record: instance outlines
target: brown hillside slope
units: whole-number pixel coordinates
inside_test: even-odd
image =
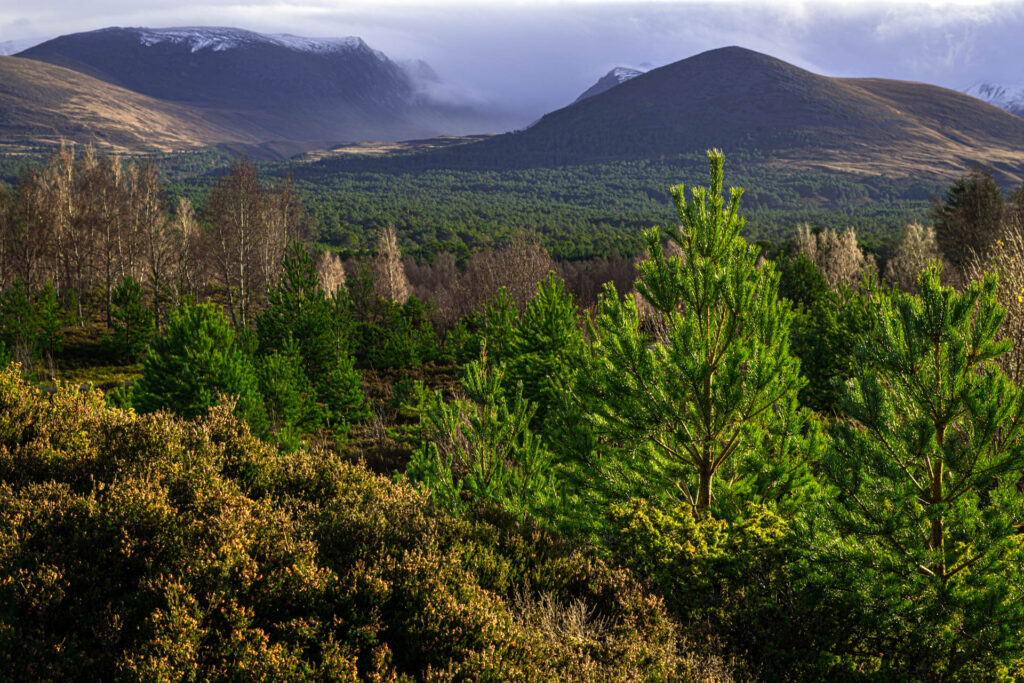
[[[227,126],[216,123],[189,107],[160,101],[113,85],[72,70],[32,60],[14,57],[0,57],[0,142],[56,142],[62,139],[95,145],[112,151],[166,151],[191,148],[227,142],[254,143],[258,138],[240,126]]]

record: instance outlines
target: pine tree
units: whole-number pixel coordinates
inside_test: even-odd
[[[523,516],[541,509],[553,496],[553,482],[550,474],[552,455],[529,427],[536,406],[523,398],[521,383],[508,392],[505,368],[501,365],[489,365],[486,349],[478,360],[467,365],[463,381],[466,398],[446,403],[440,391],[425,394],[420,405],[420,443],[407,468],[407,475],[430,488],[438,505],[457,512],[465,509],[467,498],[491,501]]]
[[[855,378],[847,384],[844,405],[849,419],[834,423],[832,446],[821,464],[840,494],[829,499],[836,537],[825,546],[828,559],[854,564],[861,573],[860,595],[859,602],[881,613],[888,644],[887,664],[916,678],[973,678],[969,664],[987,660],[990,667],[1018,653],[1024,616],[1024,538],[1019,532],[1024,519],[1016,486],[1024,460],[1024,404],[1020,389],[1006,378],[995,363],[1010,345],[996,336],[1005,313],[996,298],[997,284],[994,275],[971,284],[962,295],[940,284],[940,268],[934,264],[919,277],[920,297],[896,291],[872,291],[875,321],[861,348]]]
[[[510,380],[522,382],[524,398],[538,405],[533,427],[543,426],[551,407],[556,403],[558,388],[569,384],[582,354],[583,339],[582,332],[577,323],[576,309],[571,295],[566,292],[564,282],[552,272],[547,279],[539,284],[537,293],[524,312],[522,319],[512,333],[509,346],[508,367]]]
[[[665,229],[666,237],[681,247],[681,256],[666,257],[656,230],[645,233],[650,257],[639,265],[638,291],[666,320],[665,338],[654,342],[641,333],[637,306],[631,298],[621,302],[614,289],[606,286],[591,333],[590,359],[578,389],[596,432],[624,452],[614,464],[628,486],[631,472],[634,491],[656,496],[679,496],[696,510],[708,511],[717,492],[759,501],[780,497],[806,473],[796,446],[806,418],[797,403],[797,393],[805,382],[799,375],[799,363],[789,352],[790,305],[777,297],[778,276],[771,263],[758,264],[759,248],[747,244],[739,235],[745,221],[737,214],[742,190],[732,189],[727,207],[722,194],[723,154],[713,150],[709,156],[711,186],[693,189],[688,200],[681,185],[671,190],[683,226]]]
[[[336,289],[329,297],[321,287],[314,259],[307,249],[298,243],[291,245],[285,258],[282,272],[277,282],[267,293],[268,305],[257,317],[257,337],[261,354],[266,355],[284,349],[292,339],[297,345],[305,373],[316,392],[317,399],[326,405],[331,420],[340,424],[363,418],[367,413],[360,377],[351,357],[351,339],[352,325],[347,296],[344,289]]]
[[[135,362],[144,354],[154,330],[154,311],[144,306],[142,286],[132,278],[127,277],[113,290],[112,297],[111,320],[113,346],[119,356],[129,362]]]
[[[937,199],[932,211],[937,243],[945,258],[959,271],[973,255],[986,253],[999,236],[1003,227],[1004,211],[1004,197],[990,170],[975,168],[967,175],[960,178],[949,189],[941,203]]]
[[[253,363],[236,342],[235,334],[223,312],[213,304],[183,305],[172,311],[164,334],[154,339],[144,361],[142,377],[133,392],[132,403],[141,411],[169,410],[186,418],[197,417],[224,398],[235,400],[235,414],[248,419],[256,432],[264,428],[265,415]]]

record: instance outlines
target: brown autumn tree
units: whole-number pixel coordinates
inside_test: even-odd
[[[873,257],[865,255],[858,246],[856,234],[852,229],[841,233],[829,230],[813,232],[807,224],[798,226],[794,245],[796,253],[803,254],[821,271],[829,285],[834,287],[841,283],[852,285],[856,284],[864,271],[876,268]]]
[[[937,242],[934,228],[923,226],[917,223],[911,223],[906,226],[904,237],[893,256],[886,265],[884,275],[887,280],[905,292],[918,293],[918,276],[930,262],[941,261],[941,254]]]

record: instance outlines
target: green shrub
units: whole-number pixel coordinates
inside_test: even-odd
[[[625,572],[517,518],[489,508],[459,521],[441,513],[411,486],[390,482],[325,452],[281,452],[256,440],[245,424],[219,406],[197,421],[186,422],[166,415],[138,415],[106,407],[100,395],[63,387],[50,398],[35,391],[10,370],[0,373],[0,665],[8,680],[441,680],[607,681],[612,680],[706,680],[710,670],[725,680],[728,672],[718,659],[691,650],[659,602]]]
[[[440,391],[425,394],[419,407],[420,423],[419,445],[406,470],[408,476],[423,483],[432,493],[437,504],[453,512],[463,511],[471,501],[488,500],[522,516],[540,510],[553,495],[551,472],[552,455],[528,426],[537,407],[523,397],[521,383],[511,393],[505,388],[505,366],[488,365],[485,351],[481,359],[467,366],[463,383],[468,398],[445,402]]]

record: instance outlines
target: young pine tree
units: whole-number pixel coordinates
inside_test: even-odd
[[[343,288],[338,288],[328,296],[321,287],[314,259],[306,248],[297,243],[291,246],[285,258],[282,272],[276,284],[267,290],[267,306],[256,318],[260,354],[265,356],[284,349],[294,339],[307,378],[314,389],[318,400],[326,406],[329,420],[340,425],[365,417],[367,412],[359,374],[352,363],[350,338],[353,325],[347,297]]]
[[[996,299],[997,285],[994,275],[972,283],[962,295],[940,284],[938,265],[932,265],[919,278],[920,297],[896,291],[873,292],[875,322],[860,351],[855,378],[847,383],[844,407],[849,419],[834,423],[832,446],[821,464],[840,494],[827,499],[835,526],[835,540],[826,545],[825,557],[858,568],[858,583],[843,589],[860,591],[859,601],[882,620],[870,637],[885,641],[884,666],[918,680],[983,679],[1020,656],[1020,636],[1024,629],[1024,521],[1017,484],[1024,461],[1024,404],[1020,389],[1006,378],[995,363],[1011,344],[996,337],[1005,312]]]
[[[507,363],[510,380],[522,382],[524,397],[538,406],[533,426],[538,427],[544,424],[552,407],[559,403],[559,391],[570,384],[582,357],[583,335],[577,323],[577,315],[571,294],[566,292],[564,281],[552,272],[539,286],[537,293],[531,301],[511,336]]]
[[[797,393],[803,385],[798,362],[789,352],[790,305],[777,296],[778,276],[771,263],[758,264],[759,248],[747,244],[739,235],[745,221],[738,214],[741,190],[733,188],[727,206],[722,195],[723,154],[713,150],[709,156],[711,186],[693,189],[688,200],[681,185],[671,189],[682,225],[664,230],[667,237],[681,248],[681,256],[666,257],[656,231],[646,233],[650,258],[639,264],[638,292],[666,319],[663,340],[653,342],[641,333],[635,301],[620,301],[613,288],[606,288],[591,333],[590,359],[578,388],[596,432],[624,453],[611,463],[627,485],[631,474],[634,494],[680,497],[695,510],[707,511],[719,493],[755,501],[778,499],[805,474],[799,439],[807,417],[797,404]]]
[[[463,510],[469,500],[488,500],[523,516],[539,510],[552,498],[553,484],[550,474],[552,455],[528,426],[537,407],[524,399],[520,383],[510,393],[506,388],[505,368],[500,365],[488,365],[486,349],[478,360],[467,365],[463,381],[466,398],[446,402],[439,391],[425,395],[421,406],[420,443],[407,468],[407,476],[426,485],[440,506],[453,511]]]
[[[114,288],[112,295],[111,317],[112,339],[114,349],[121,358],[129,362],[136,362],[145,352],[154,331],[154,312],[143,303],[143,288],[132,277],[125,277],[121,284]]]
[[[168,410],[186,418],[195,418],[220,401],[223,397],[235,400],[235,413],[248,420],[257,432],[264,428],[265,414],[253,363],[236,342],[235,333],[223,311],[213,304],[183,305],[172,311],[164,334],[155,338],[144,360],[142,376],[132,395],[132,403],[140,411]]]

